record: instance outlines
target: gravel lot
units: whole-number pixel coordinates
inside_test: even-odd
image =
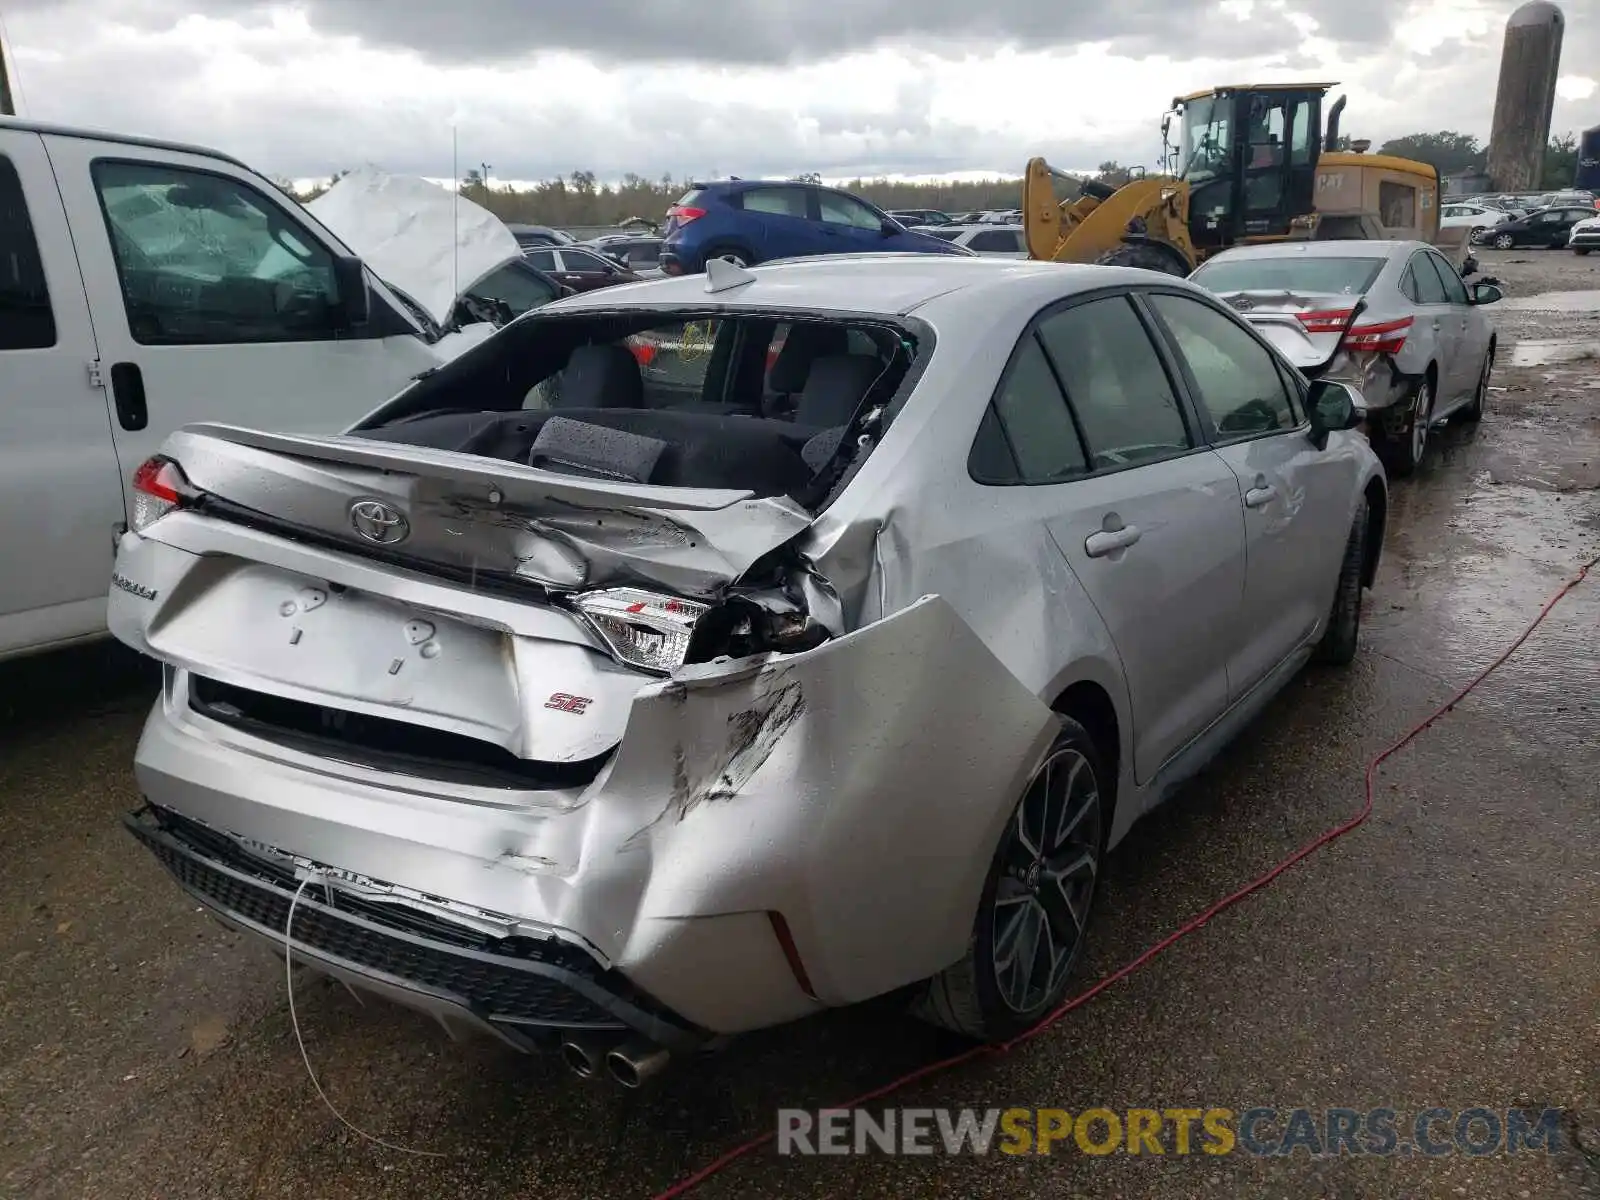
[[[1565,1108],[1561,1153],[1431,1158],[1188,1157],[786,1158],[760,1151],[694,1193],[704,1197],[1378,1197],[1564,1200],[1600,1196],[1600,695],[1595,683],[1600,578],[1577,589],[1507,667],[1381,772],[1373,821],[1191,937],[1027,1047],[913,1084],[896,1102],[911,1106],[1222,1107]],[[153,685],[148,670],[106,647],[0,667],[0,1113],[0,1193],[46,1198],[593,1197],[649,1196],[745,1136],[771,1128],[777,1107],[836,1103],[953,1048],[884,1001],[750,1037],[636,1095],[574,1081],[555,1060],[521,1058],[489,1043],[454,1044],[421,1018],[306,977],[296,987],[305,1044],[331,1098],[364,1129],[447,1157],[421,1158],[371,1146],[337,1124],[314,1096],[290,1027],[281,962],[202,917],[116,821],[139,802],[128,767]],[[1354,668],[1306,674],[1205,777],[1139,827],[1113,856],[1081,981],[1097,979],[1360,805],[1363,762],[1493,658],[1578,562],[1600,551],[1600,304],[1533,296],[1600,288],[1600,259],[1557,252],[1481,252],[1484,272],[1503,280],[1502,353],[1489,415],[1477,430],[1443,430],[1418,476],[1396,486],[1390,538]],[[1526,366],[1513,342],[1558,344]]]

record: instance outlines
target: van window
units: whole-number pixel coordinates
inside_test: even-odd
[[[336,335],[338,298],[331,253],[318,245],[275,204],[246,184],[229,177],[158,164],[99,160],[93,165],[93,175],[111,240],[132,337],[141,344],[156,345],[252,343],[327,339]]]
[[[21,189],[18,173],[9,159],[0,155],[0,351],[52,347],[56,341],[56,332],[39,250]]]

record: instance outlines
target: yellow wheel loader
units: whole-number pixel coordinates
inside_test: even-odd
[[[1307,238],[1396,238],[1428,241],[1448,249],[1464,249],[1466,230],[1439,230],[1439,178],[1432,165],[1365,152],[1370,143],[1356,142],[1350,151],[1337,151],[1343,96],[1332,105],[1323,131],[1321,103],[1334,82],[1221,87],[1176,98],[1163,124],[1164,175],[1137,177],[1120,187],[1085,180],[1074,200],[1058,201],[1055,182],[1069,179],[1040,157],[1029,161],[1023,183],[1022,212],[1029,257],[1047,261],[1127,265],[1187,276],[1207,256],[1233,245]]]

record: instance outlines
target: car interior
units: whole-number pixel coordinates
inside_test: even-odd
[[[810,317],[636,313],[534,316],[507,329],[491,342],[418,381],[393,407],[351,433],[357,436],[486,456],[566,474],[639,484],[745,490],[760,496],[788,495],[810,507],[826,497],[848,464],[838,452],[852,428],[879,433],[919,348],[910,333],[889,325]]]

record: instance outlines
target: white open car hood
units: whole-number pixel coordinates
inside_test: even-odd
[[[459,296],[506,263],[523,257],[515,237],[499,218],[474,202],[418,176],[391,175],[371,166],[350,172],[305,207],[362,258],[379,278],[403,291],[425,309],[438,324],[445,326]]]

